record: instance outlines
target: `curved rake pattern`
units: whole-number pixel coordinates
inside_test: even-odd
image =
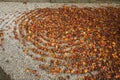
[[[62,8],[57,8],[59,9],[51,8],[46,8],[42,9],[38,8],[37,9],[26,12],[19,16],[15,22],[16,26],[15,28],[14,26],[14,34],[16,39],[20,40],[20,41],[25,47],[24,52],[35,60],[40,62],[39,68],[46,71],[47,73],[57,75],[57,74],[61,75],[62,74],[79,75],[84,74],[84,76],[89,74],[93,76],[93,77],[88,76],[82,78],[90,79],[89,78],[97,79],[97,78],[101,79],[112,78],[118,78],[118,66],[120,59],[119,61],[118,55],[120,52],[119,46],[120,44],[119,39],[120,41],[120,34],[119,36],[120,28],[120,8],[114,8],[110,7],[102,8],[76,8],[64,7]],[[63,80],[63,78],[57,77],[61,80]],[[112,72],[113,70],[113,74],[109,73],[110,72]],[[94,71],[98,71],[95,74]],[[114,74],[114,76],[111,75]]]

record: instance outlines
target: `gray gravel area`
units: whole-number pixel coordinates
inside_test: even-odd
[[[22,45],[20,45],[19,41],[16,40],[11,37],[14,37],[12,32],[14,25],[15,27],[14,21],[17,17],[17,16],[26,11],[28,11],[37,8],[43,8],[48,7],[53,8],[60,7],[64,5],[68,6],[75,5],[79,6],[80,7],[98,7],[107,6],[120,7],[120,5],[118,4],[112,3],[114,4],[109,4],[107,3],[103,4],[97,3],[99,4],[78,3],[80,4],[64,3],[61,4],[57,3],[29,3],[25,4],[17,2],[16,3],[12,2],[0,2],[0,30],[1,28],[4,32],[4,37],[5,41],[2,47],[0,47],[0,66],[3,68],[1,69],[0,67],[0,74],[2,70],[3,73],[1,77],[1,73],[0,76],[0,78],[4,78],[0,80],[10,80],[3,76],[8,76],[8,78],[10,78],[16,80],[54,80],[50,78],[47,76],[56,77],[48,74],[47,75],[45,71],[41,71],[38,73],[42,74],[43,77],[40,79],[39,79],[34,75],[30,73],[26,73],[25,70],[28,67],[32,69],[38,69],[38,63],[41,63],[34,60],[30,57],[23,53],[22,49]],[[78,76],[73,75],[71,79],[71,80],[75,80]],[[8,29],[8,26],[10,26],[10,29]],[[7,73],[4,73],[5,72]],[[5,78],[7,79],[4,79]]]

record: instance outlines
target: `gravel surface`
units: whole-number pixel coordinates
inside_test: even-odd
[[[3,32],[5,36],[4,35],[4,40],[2,46],[0,46],[0,65],[4,70],[7,74],[9,74],[12,79],[17,80],[39,80],[36,76],[31,73],[28,73],[24,70],[29,67],[29,68],[34,70],[38,69],[37,64],[40,63],[35,61],[25,54],[23,54],[22,47],[22,45],[20,45],[19,41],[16,40],[12,37],[14,37],[12,32],[13,28],[13,27],[10,26],[15,26],[14,24],[14,20],[16,19],[19,14],[20,16],[23,12],[28,11],[39,7],[41,8],[50,7],[57,8],[55,7],[60,7],[64,5],[71,6],[69,5],[74,5],[72,4],[67,4],[69,3],[63,4],[59,4],[43,3],[26,3],[28,4],[24,3],[25,4],[21,3],[7,2],[0,2],[0,30],[3,30]],[[81,7],[97,7],[108,6],[119,7],[120,5],[118,4],[89,4],[85,3],[87,4],[73,4],[78,6]],[[53,80],[47,76],[49,76],[50,75],[45,75],[47,74],[43,71],[41,71],[42,76],[40,80]],[[78,76],[74,76],[70,79],[73,80]],[[6,80],[10,80],[8,79],[3,79]],[[10,35],[7,35],[8,34]]]

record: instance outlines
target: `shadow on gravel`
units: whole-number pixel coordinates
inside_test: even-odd
[[[10,76],[4,72],[4,71],[0,66],[0,80],[11,80]]]

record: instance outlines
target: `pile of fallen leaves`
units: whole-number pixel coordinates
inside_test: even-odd
[[[3,30],[0,30],[0,47],[2,47],[4,42],[4,34]]]
[[[19,25],[14,28],[14,30],[15,38],[21,41],[24,46],[26,46],[28,42],[32,44],[33,46],[26,47],[23,51],[28,55],[34,59],[43,62],[43,64],[39,65],[40,70],[45,70],[49,74],[53,74],[55,75],[63,73],[72,75],[72,74],[76,75],[85,74],[87,73],[91,75],[89,76],[83,76],[82,78],[86,80],[88,79],[91,80],[98,79],[96,80],[116,79],[120,78],[120,69],[119,65],[120,61],[119,55],[120,57],[120,8],[109,7],[97,8],[89,8],[67,7],[63,7],[61,8],[42,8],[44,9],[39,8],[23,13],[23,15],[18,17],[16,21],[16,25]],[[70,76],[64,77],[61,76],[57,78],[60,80],[70,79]],[[92,74],[92,71],[97,71],[97,74]],[[37,75],[37,70],[33,73]],[[32,54],[28,51],[31,51],[35,54]],[[35,55],[40,55],[39,57],[33,56]],[[50,58],[50,60],[49,61],[46,59]],[[44,63],[48,63],[48,65],[44,64]],[[79,77],[78,80],[80,80]]]

